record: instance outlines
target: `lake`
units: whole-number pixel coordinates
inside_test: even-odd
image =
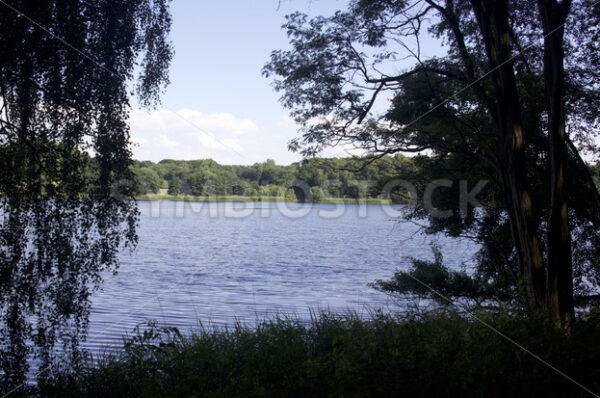
[[[389,300],[387,296],[367,286],[372,280],[390,278],[396,269],[406,269],[411,263],[405,256],[433,259],[429,244],[434,238],[443,250],[445,263],[456,269],[467,264],[477,247],[470,241],[423,235],[416,224],[399,221],[400,207],[385,205],[338,205],[252,202],[246,203],[215,203],[155,201],[140,203],[139,245],[134,253],[121,253],[121,266],[117,274],[107,273],[101,290],[94,294],[90,322],[90,333],[85,345],[93,351],[122,344],[121,335],[130,331],[139,323],[154,319],[160,323],[175,326],[185,331],[197,326],[199,320],[206,326],[231,325],[236,319],[249,324],[276,314],[290,314],[307,320],[311,310],[352,311],[365,316],[373,309],[398,309],[398,303]]]

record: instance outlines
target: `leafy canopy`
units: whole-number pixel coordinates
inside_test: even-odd
[[[281,93],[281,101],[301,125],[300,136],[290,141],[290,148],[310,158],[328,146],[343,144],[360,148],[373,159],[396,153],[427,153],[416,160],[421,173],[414,181],[421,199],[430,181],[445,179],[455,182],[452,186],[439,188],[433,194],[434,209],[451,210],[451,217],[434,217],[422,200],[407,214],[408,218],[428,220],[426,231],[470,238],[482,246],[476,258],[481,297],[486,297],[486,285],[504,289],[498,297],[524,297],[520,287],[532,285],[527,273],[532,261],[523,247],[535,243],[529,250],[546,248],[554,189],[549,175],[556,176],[551,160],[557,156],[548,143],[550,127],[546,91],[553,86],[545,74],[545,37],[541,15],[551,4],[527,0],[494,3],[474,0],[415,1],[352,0],[346,10],[310,19],[302,13],[289,14],[283,27],[288,33],[291,49],[274,51],[262,74],[273,79],[274,88]],[[567,203],[574,289],[576,296],[597,293],[600,285],[600,197],[580,152],[595,156],[600,119],[600,60],[599,35],[600,4],[584,0],[560,4],[566,12],[564,39],[554,54],[564,54],[564,130],[567,134],[564,144],[566,179],[563,175]],[[465,180],[471,188],[481,181],[489,181],[478,197],[482,208],[460,208],[458,180]],[[422,44],[426,36],[444,43],[448,53],[425,57]],[[505,21],[508,29],[499,44],[509,49],[503,54],[495,46],[495,35]],[[541,250],[541,263],[549,264],[548,252]],[[519,125],[518,133],[509,122],[513,118]],[[532,210],[524,211],[526,201]],[[487,24],[494,17],[497,24]]]
[[[60,343],[73,360],[80,355],[77,347],[87,328],[90,294],[101,280],[103,270],[116,270],[118,249],[123,245],[133,247],[136,242],[137,208],[131,199],[129,133],[127,124],[130,92],[134,74],[138,73],[135,88],[143,105],[154,105],[168,81],[167,69],[173,53],[167,38],[171,23],[167,0],[90,1],[66,0],[43,1],[13,0],[0,4],[0,219],[0,376],[1,392],[21,383],[28,368],[28,358],[36,357],[43,371],[38,377],[47,377],[54,345]]]

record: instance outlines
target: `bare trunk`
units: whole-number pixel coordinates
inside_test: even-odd
[[[522,280],[527,303],[531,310],[546,311],[546,275],[534,216],[533,205],[528,182],[524,150],[524,134],[521,120],[520,105],[512,59],[512,48],[507,5],[506,1],[471,0],[485,44],[490,66],[493,70],[492,77],[497,100],[495,112],[501,150],[499,170],[505,188],[505,199],[512,226],[512,232],[519,263],[520,276]]]
[[[539,0],[538,5],[545,35],[544,44],[544,73],[546,104],[548,120],[549,157],[551,174],[551,210],[548,224],[547,239],[548,306],[553,318],[565,327],[569,329],[573,316],[573,280],[571,238],[568,213],[567,196],[565,190],[565,178],[567,177],[566,162],[567,151],[566,146],[564,104],[564,63],[563,44],[564,24],[570,8],[570,1],[566,0],[559,4],[554,0]]]

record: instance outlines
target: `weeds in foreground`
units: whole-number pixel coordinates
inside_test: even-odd
[[[264,321],[252,328],[236,323],[232,328],[216,329],[200,328],[190,335],[183,335],[173,328],[163,328],[153,322],[126,338],[122,352],[117,355],[107,355],[74,371],[62,371],[40,386],[40,394],[47,396],[88,396],[92,397],[133,396],[155,397],[164,396],[278,396],[524,396],[586,396],[584,390],[471,317],[446,311],[428,315],[397,317],[375,313],[368,321],[352,315],[338,316],[324,313],[315,315],[308,324],[293,318],[280,317]],[[600,390],[600,315],[578,318],[570,338],[541,320],[532,320],[517,314],[487,312],[476,315],[594,392]]]

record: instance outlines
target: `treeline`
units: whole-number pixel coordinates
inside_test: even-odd
[[[149,161],[134,161],[132,169],[136,177],[136,195],[143,195],[163,193],[166,188],[168,195],[220,196],[227,195],[236,195],[258,197],[283,197],[287,200],[311,200],[318,201],[328,197],[333,198],[379,198],[386,183],[397,178],[408,178],[416,172],[415,160],[399,155],[382,157],[371,162],[357,158],[315,158],[285,166],[278,165],[271,159],[248,166],[236,165],[222,165],[211,159],[185,161],[166,159],[156,163]],[[401,192],[393,192],[392,197],[399,197]]]

